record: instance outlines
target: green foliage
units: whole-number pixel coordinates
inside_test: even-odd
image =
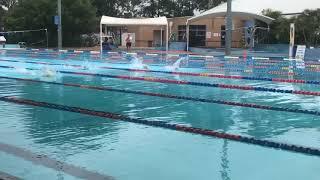
[[[295,18],[297,38],[296,36],[297,41],[301,44],[305,44],[308,46],[316,46],[318,45],[318,41],[320,38],[320,9],[318,9],[313,11],[309,10],[305,10],[302,15],[299,15],[296,19]]]
[[[117,17],[133,17],[137,16],[140,12],[142,7],[143,0],[92,0],[92,4],[97,8],[97,16],[100,17],[103,15]]]
[[[295,44],[305,44],[308,46],[317,46],[319,42],[320,36],[320,9],[314,10],[306,10],[300,15],[295,16],[288,18],[284,17],[281,12],[275,11],[268,9],[263,12],[264,15],[274,18],[275,20],[270,24],[269,43],[289,43],[290,32],[289,28],[291,23],[295,23],[296,34],[295,39]]]
[[[96,30],[98,26],[98,22],[95,16],[96,14],[96,8],[92,5],[90,0],[63,0],[62,8],[62,16],[63,34],[65,42],[65,45],[69,45],[70,46],[79,43],[80,39],[79,34],[89,33]]]
[[[169,17],[186,16],[190,16],[194,15],[194,10],[206,10],[215,6],[226,0],[192,0],[194,1],[186,0],[120,0],[122,1],[116,0],[92,0],[93,4],[97,7],[97,17],[104,15],[110,16],[125,17],[136,17],[140,16],[147,17],[153,17],[164,16]]]
[[[282,17],[282,13],[278,11],[273,11],[269,9],[264,11],[263,12],[264,15],[272,18],[275,19],[270,25],[269,39],[269,43],[289,43],[290,23],[294,22],[293,21],[292,19],[288,19],[283,16]]]
[[[1,32],[4,25],[4,19],[6,15],[6,12],[2,9],[0,7],[0,30]]]
[[[17,2],[17,0],[0,0],[0,5],[3,5],[7,7],[8,8],[10,8],[14,6]]]
[[[79,45],[80,43],[80,34],[94,32],[98,31],[98,23],[101,16],[103,15],[119,17],[138,17],[145,16],[150,17],[165,16],[169,17],[186,16],[190,16],[194,15],[194,10],[203,11],[213,7],[226,0],[143,0],[62,0],[62,17],[64,46]],[[9,12],[7,17],[3,21],[5,22],[6,30],[15,30],[34,29],[47,28],[49,33],[50,44],[54,46],[56,45],[57,27],[53,22],[53,18],[57,13],[57,0],[0,0],[0,2],[9,7]],[[16,36],[16,38],[24,41],[39,41],[44,39],[44,35],[34,34],[25,35],[22,40],[20,36]],[[5,16],[1,14],[0,10],[1,17],[4,18]]]
[[[6,24],[7,30],[15,30],[36,29],[47,28],[49,32],[50,44],[55,45],[56,43],[57,26],[54,24],[53,17],[56,15],[57,3],[56,1],[48,0],[19,0],[16,6],[15,6],[10,10],[7,18],[6,19]],[[63,30],[64,41],[64,45],[70,46],[76,44],[80,41],[80,34],[94,31],[96,29],[97,23],[95,15],[96,14],[96,10],[92,5],[90,0],[63,0],[62,18]],[[39,37],[35,34],[30,37],[33,41],[44,39],[44,37]]]

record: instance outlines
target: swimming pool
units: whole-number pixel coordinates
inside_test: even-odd
[[[5,48],[15,49],[19,49],[20,47],[20,45],[16,44],[5,44]],[[4,49],[2,45],[1,44],[0,49]]]
[[[255,141],[246,142],[227,140],[229,136],[217,134],[218,138],[204,135],[200,135],[203,129],[262,140],[309,147],[316,149],[320,149],[320,137],[319,66],[317,62],[305,62],[303,69],[295,63],[276,59],[244,60],[236,58],[225,59],[201,56],[191,56],[180,64],[182,68],[172,69],[172,65],[181,57],[174,55],[140,54],[149,68],[141,71],[140,67],[130,64],[131,54],[117,53],[110,53],[100,60],[98,53],[30,51],[5,51],[0,54],[1,89],[0,116],[0,160],[0,171],[25,179],[112,179],[130,180],[151,179],[221,179],[225,180],[250,179],[267,179],[318,180],[320,169],[319,156],[271,148],[260,142],[256,146]],[[189,133],[188,127],[199,128],[195,133]],[[49,77],[45,73],[48,68],[55,74]],[[183,127],[176,130],[172,127]],[[179,71],[172,74],[172,70]]]

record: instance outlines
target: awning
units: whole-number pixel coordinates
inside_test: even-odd
[[[106,16],[102,16],[100,23],[100,47],[101,55],[103,52],[102,43],[103,39],[102,38],[106,36],[104,35],[103,34],[103,26],[107,27],[108,26],[166,26],[166,49],[168,52],[169,44],[169,32],[168,21],[166,17],[148,18],[121,18]],[[162,35],[162,30],[161,32],[161,37]],[[161,43],[162,45],[162,40]]]
[[[140,25],[152,25],[167,26],[168,22],[166,17],[150,18],[119,18],[107,16],[102,16],[100,24],[111,26],[121,26]]]
[[[305,0],[301,1],[283,0],[279,0],[275,1],[267,0],[264,1],[260,0],[232,0],[232,11],[234,16],[245,18],[257,19],[269,24],[273,19],[262,14],[262,10],[270,9],[276,11],[280,11],[285,14],[296,13],[300,13],[307,9],[315,9],[320,7],[320,0]],[[188,22],[193,22],[205,17],[222,17],[226,16],[227,7],[227,3],[223,3],[223,4],[202,13],[189,19],[188,18]]]
[[[4,36],[0,36],[0,42],[6,42],[6,38]]]

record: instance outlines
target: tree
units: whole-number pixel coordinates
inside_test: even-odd
[[[164,16],[171,17],[174,15],[176,8],[177,8],[175,3],[171,0],[144,0],[142,8],[140,14],[141,16],[150,17],[157,17]]]
[[[17,0],[0,0],[0,5],[3,5],[10,9],[12,7],[17,3]]]
[[[92,4],[97,7],[97,16],[100,17],[103,15],[117,17],[134,17],[139,15],[140,13],[141,8],[142,4],[142,0],[120,0],[122,1],[116,0],[92,0]]]
[[[284,17],[280,11],[273,11],[269,9],[265,10],[263,12],[264,15],[272,18],[275,19],[270,25],[269,39],[269,43],[285,43],[285,44],[289,43],[290,23],[294,22],[293,21],[293,19],[288,19]]]
[[[320,9],[316,9],[318,10],[306,10],[300,15],[295,19],[296,27],[297,41],[308,46],[315,46],[318,44],[318,40],[320,36]]]
[[[71,45],[78,44],[80,39],[79,40],[79,35],[81,34],[94,32],[97,28],[98,26],[98,22],[96,18],[96,8],[92,5],[90,0],[63,0],[62,7],[63,7],[62,12],[62,19],[64,42],[65,45]]]
[[[188,0],[144,0],[143,3],[144,5],[142,6],[141,13],[144,16],[156,17],[159,16],[176,17],[183,16],[192,16],[194,15],[194,11],[197,10],[202,11],[207,10],[225,1],[226,0],[192,0],[194,1]]]
[[[3,29],[4,23],[4,18],[6,14],[6,11],[4,10],[0,7],[0,31],[1,31],[5,30]]]
[[[119,14],[119,8],[118,10],[119,3],[118,5],[119,1],[117,0],[92,0],[92,3],[97,9],[96,15],[99,17],[103,16],[101,15],[114,16],[118,16]]]
[[[295,44],[305,44],[308,46],[316,46],[320,37],[320,9],[314,10],[306,10],[301,14],[295,17],[287,18],[283,16],[281,12],[268,9],[268,10],[263,11],[263,14],[272,18],[275,19],[270,25],[270,30],[269,37],[270,43],[285,43],[285,44],[289,43],[290,23],[295,23],[296,30],[295,37]]]
[[[47,28],[49,32],[50,44],[55,45],[56,43],[57,26],[54,23],[53,18],[56,14],[57,5],[56,1],[40,0],[19,0],[17,4],[11,9],[5,22],[7,29],[12,30],[36,29]],[[64,45],[74,45],[78,41],[80,41],[79,35],[82,33],[86,33],[94,31],[96,29],[97,25],[95,14],[96,14],[96,9],[92,5],[90,0],[63,0],[62,19],[63,29]],[[28,39],[31,41],[39,40],[44,37],[39,37],[39,34],[34,34]]]

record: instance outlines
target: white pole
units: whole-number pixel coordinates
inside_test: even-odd
[[[186,34],[187,38],[186,36],[187,40],[187,51],[189,51],[189,24],[187,20],[186,27]]]
[[[59,20],[58,25],[58,49],[62,49],[62,21],[61,23],[62,18],[61,15],[62,17],[61,4],[61,0],[58,0],[58,16]]]
[[[102,42],[103,38],[102,40],[103,33],[102,35],[102,25],[100,22],[100,49],[101,59],[102,57],[103,51]]]
[[[48,41],[48,31],[49,30],[45,29],[46,33],[46,38],[47,50],[49,45],[47,44],[49,44]]]
[[[292,23],[290,25],[290,38],[289,53],[289,58],[293,58],[294,54],[293,56],[293,50],[295,42],[295,25],[296,24]]]
[[[233,24],[232,19],[233,21],[232,12],[232,0],[227,0],[227,6],[226,23],[226,37],[225,42],[226,40],[225,47],[226,45],[225,50],[225,55],[228,56],[231,54],[232,40],[232,29]]]
[[[161,34],[160,32],[161,44],[160,42],[161,46],[162,47],[163,47],[163,43],[162,39],[163,41],[163,36],[162,31],[163,29],[161,25]]]
[[[169,27],[167,23],[167,27],[166,38],[166,51],[170,50],[169,49]]]

